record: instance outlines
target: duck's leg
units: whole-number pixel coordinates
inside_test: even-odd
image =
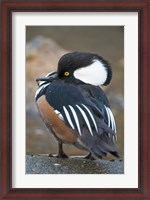
[[[63,148],[63,146],[62,142],[59,141],[58,144],[58,154],[49,154],[49,157],[64,158],[68,158],[68,156],[64,153]]]
[[[63,143],[59,141],[58,144],[59,145],[58,149],[59,147],[58,151],[58,155],[55,157],[62,158],[68,158],[68,156],[64,153],[63,148]]]
[[[85,155],[85,159],[95,160],[95,159],[91,152],[86,156]]]

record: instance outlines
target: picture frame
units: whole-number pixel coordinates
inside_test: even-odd
[[[149,88],[150,82],[148,78],[149,71],[148,64],[150,64],[149,51],[150,28],[149,23],[150,18],[149,15],[149,1],[147,0],[142,1],[136,0],[103,1],[97,0],[94,1],[90,0],[83,1],[85,0],[70,1],[66,0],[48,1],[31,0],[31,1],[6,0],[1,2],[1,25],[2,29],[1,34],[1,83],[0,87],[2,96],[1,97],[1,120],[0,124],[2,132],[1,133],[1,179],[1,199],[9,199],[13,198],[18,199],[47,199],[45,198],[54,199],[141,199],[148,200],[150,197],[150,190],[149,192],[150,184],[149,180],[150,178],[149,172],[150,164],[150,160],[148,151],[149,147],[149,106]],[[12,100],[12,54],[13,56],[12,47],[12,12],[138,12],[138,52],[139,56],[138,63],[139,63],[138,67],[139,71],[138,76],[138,106],[139,110],[138,117],[138,143],[139,147],[138,152],[138,188],[91,188],[67,188],[63,189],[59,188],[13,188],[12,185],[12,111],[13,107]]]

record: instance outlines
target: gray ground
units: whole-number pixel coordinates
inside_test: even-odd
[[[106,160],[91,160],[83,159],[82,157],[78,158],[72,157],[68,159],[69,158],[62,158],[50,157],[47,155],[37,155],[31,156],[33,155],[27,155],[26,158],[26,173],[29,174],[123,174],[124,170],[123,161],[117,160],[112,161]]]

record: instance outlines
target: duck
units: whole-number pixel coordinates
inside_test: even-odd
[[[79,52],[70,52],[63,55],[58,62],[57,70],[49,73],[43,77],[38,77],[36,80],[38,88],[35,94],[35,101],[39,112],[46,126],[54,136],[58,142],[58,152],[57,157],[62,158],[68,158],[63,149],[63,144],[71,144],[82,150],[86,150],[89,154],[85,158],[94,159],[101,159],[109,153],[118,158],[120,157],[119,152],[115,144],[117,139],[115,119],[111,109],[109,101],[103,89],[103,87],[110,84],[112,77],[112,70],[109,62],[97,54],[88,52]]]

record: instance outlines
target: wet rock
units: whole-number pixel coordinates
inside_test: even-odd
[[[27,154],[26,159],[26,173],[29,174],[123,174],[124,172],[124,162],[119,160],[109,161],[111,160],[88,160],[81,157],[62,158],[50,157],[47,155],[36,155],[32,156]]]

